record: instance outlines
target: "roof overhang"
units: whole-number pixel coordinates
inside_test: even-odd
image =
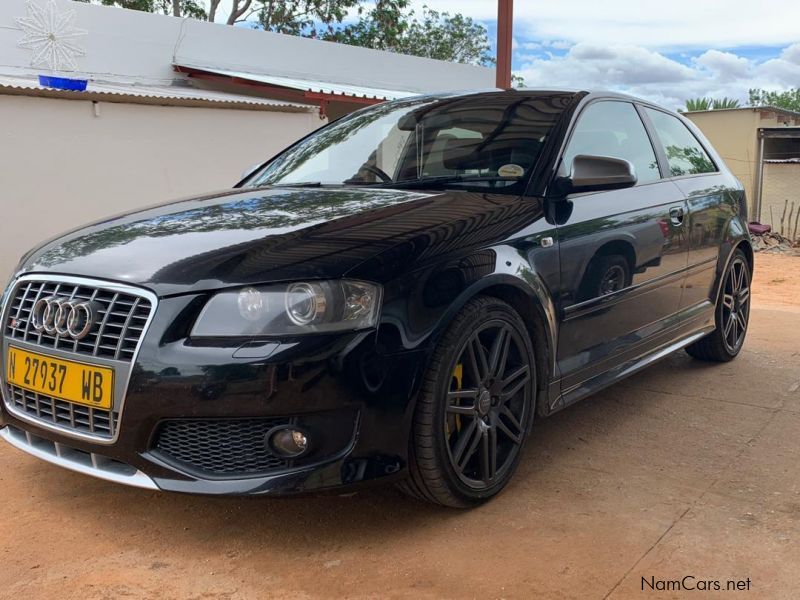
[[[183,86],[165,86],[122,84],[90,81],[85,92],[42,87],[36,79],[31,78],[0,75],[0,94],[31,96],[76,100],[101,101],[115,103],[140,104],[194,107],[229,108],[243,110],[262,110],[284,112],[316,112],[316,107],[307,103],[292,103],[281,100],[200,89]]]
[[[262,92],[274,97],[292,102],[311,103],[320,105],[320,118],[325,118],[325,110],[329,102],[337,102],[370,105],[415,95],[419,92],[404,90],[394,90],[357,85],[296,78],[239,71],[208,67],[202,67],[186,64],[173,64],[174,70],[185,74],[189,77],[214,82],[223,82],[259,88]]]

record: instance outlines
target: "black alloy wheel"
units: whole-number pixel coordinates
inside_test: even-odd
[[[715,331],[686,348],[687,353],[696,359],[718,362],[727,362],[736,357],[742,348],[749,324],[751,271],[747,258],[742,250],[736,249],[724,274],[715,312]]]
[[[750,292],[750,281],[749,268],[746,262],[742,257],[736,256],[731,263],[722,292],[721,309],[721,323],[723,331],[723,338],[727,351],[736,355],[743,344],[749,322]]]
[[[487,500],[499,492],[509,481],[516,467],[533,419],[536,377],[533,347],[524,322],[511,306],[501,300],[489,297],[472,300],[454,320],[435,351],[416,410],[411,443],[411,478],[401,487],[413,495],[448,506],[467,507]]]

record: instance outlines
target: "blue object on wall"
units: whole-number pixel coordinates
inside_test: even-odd
[[[59,77],[55,77],[43,75],[38,75],[40,86],[58,89],[76,91],[85,91],[89,80],[74,79]]]

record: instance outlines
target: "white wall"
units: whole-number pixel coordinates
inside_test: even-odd
[[[99,103],[100,115],[95,117],[93,102],[0,94],[0,278],[5,278],[26,249],[43,239],[95,219],[176,197],[231,186],[247,166],[265,159],[299,137],[323,124],[316,111],[300,113],[108,103]],[[77,40],[87,53],[78,59],[78,72],[71,74],[101,82],[164,85],[186,78],[172,69],[174,62],[390,89],[423,92],[490,87],[494,82],[493,70],[215,24],[62,0],[55,0],[60,10],[75,10],[75,25],[88,33]],[[32,77],[44,70],[30,66],[31,51],[17,46],[23,33],[14,20],[27,14],[25,0],[0,0],[0,74]]]
[[[76,40],[86,51],[86,56],[77,59],[80,75],[100,81],[164,84],[181,77],[172,68],[173,62],[251,72],[423,93],[450,90],[486,88],[494,86],[494,69],[416,57],[224,25],[63,0],[55,0],[61,10],[75,10],[75,25],[89,32]],[[41,70],[28,67],[32,51],[16,47],[22,33],[14,19],[26,15],[25,0],[0,0],[0,72],[11,74],[36,74]],[[46,0],[34,0],[42,6]]]
[[[0,95],[0,280],[1,287],[22,253],[39,241],[91,220],[186,195],[231,187],[245,168],[268,158],[299,137],[321,126],[318,114],[108,103],[98,103],[100,114],[96,117],[93,102],[4,95]]]

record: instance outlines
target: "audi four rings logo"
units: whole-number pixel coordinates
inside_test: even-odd
[[[68,336],[76,340],[82,339],[90,332],[95,321],[95,310],[91,301],[79,301],[51,296],[38,299],[33,306],[31,318],[31,323],[37,332],[51,335]]]

